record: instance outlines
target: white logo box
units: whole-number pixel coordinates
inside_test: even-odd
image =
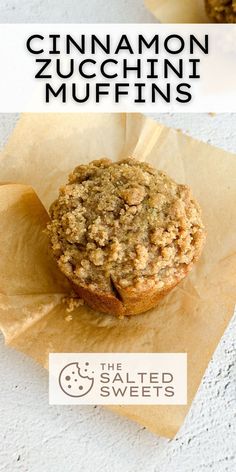
[[[50,404],[110,405],[134,404],[153,405],[183,405],[187,403],[187,354],[183,353],[50,353],[49,358],[49,400]]]

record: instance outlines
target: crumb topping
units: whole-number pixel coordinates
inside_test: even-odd
[[[177,184],[163,172],[155,169],[149,164],[131,158],[116,162],[106,159],[96,160],[87,165],[79,165],[69,177],[68,183],[60,189],[58,198],[50,208],[51,221],[47,228],[53,252],[62,271],[74,284],[113,293],[114,287],[140,287],[143,283],[150,286],[156,285],[161,290],[165,284],[171,283],[177,275],[186,273],[186,267],[193,263],[200,254],[204,238],[204,230],[199,206],[193,198],[190,189],[186,186]]]
[[[211,19],[216,22],[221,23],[236,23],[236,1],[234,0],[205,0],[206,2],[206,9],[210,19]]]
[[[69,297],[65,297],[62,299],[62,303],[64,303],[66,307],[66,312],[69,313],[73,312],[75,309],[84,304],[84,301],[81,299],[75,296],[67,296]],[[72,320],[72,316],[71,315],[67,315],[65,319],[67,320],[65,321],[70,321]]]

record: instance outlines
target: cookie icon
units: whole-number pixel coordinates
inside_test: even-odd
[[[89,393],[93,386],[94,382],[94,378],[89,376],[88,373],[90,370],[88,362],[80,366],[77,362],[71,363],[66,365],[61,371],[59,375],[59,384],[63,392],[68,395],[72,397],[80,397],[84,396]],[[91,374],[95,373],[92,370]]]

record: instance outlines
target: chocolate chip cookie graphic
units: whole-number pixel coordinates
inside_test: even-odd
[[[89,376],[88,373],[95,374],[89,367],[89,363],[87,361],[84,365],[77,363],[71,363],[66,365],[61,371],[59,377],[59,384],[63,392],[67,395],[71,397],[80,397],[84,396],[88,394],[92,388],[94,383],[94,378]]]

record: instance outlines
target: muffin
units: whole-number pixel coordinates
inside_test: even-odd
[[[206,6],[206,10],[209,17],[212,21],[220,23],[236,23],[236,0],[205,0]]]
[[[190,190],[187,186],[177,184],[162,171],[157,170],[147,163],[129,158],[116,162],[106,159],[96,160],[86,165],[79,165],[69,177],[68,183],[60,189],[58,199],[51,205],[50,212],[51,220],[47,228],[52,250],[59,267],[71,282],[76,293],[95,310],[120,316],[140,314],[155,306],[159,300],[181,281],[187,274],[200,256],[205,236],[200,207],[193,198]]]

